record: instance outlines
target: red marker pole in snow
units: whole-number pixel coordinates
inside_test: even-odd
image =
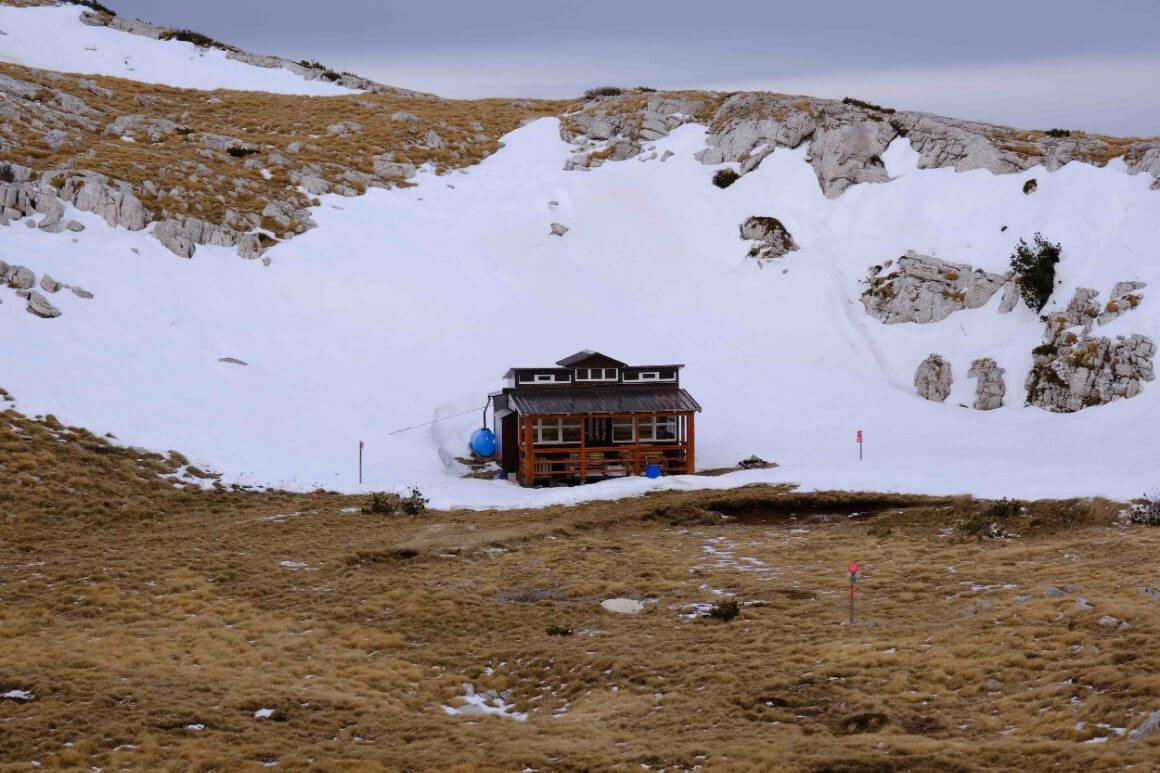
[[[850,623],[853,624],[855,619],[855,592],[857,581],[857,574],[860,569],[860,565],[856,562],[851,562],[847,565],[849,584]]]
[[[363,480],[363,458],[364,442],[360,440],[359,442],[358,465],[358,481],[361,486]]]
[[[858,445],[859,451],[859,459],[862,460],[863,456],[863,432],[861,428],[857,430],[856,440]]]

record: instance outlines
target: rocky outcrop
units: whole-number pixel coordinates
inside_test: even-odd
[[[643,143],[657,139],[695,116],[710,128],[705,147],[696,157],[707,165],[737,162],[741,175],[750,172],[778,148],[796,148],[808,142],[807,156],[827,197],[837,196],[854,184],[888,180],[880,155],[893,139],[904,138],[919,155],[919,168],[953,167],[957,172],[984,168],[996,174],[1020,172],[1040,164],[1052,171],[1073,160],[1102,165],[1115,156],[1123,156],[1130,173],[1149,173],[1154,179],[1152,188],[1160,188],[1160,142],[1153,140],[1118,141],[1082,133],[1022,131],[992,124],[954,119],[926,113],[893,110],[852,99],[837,101],[779,94],[744,92],[725,96],[710,92],[692,96],[688,94],[649,94],[643,105],[638,91],[587,101],[561,123],[562,137],[580,146],[581,153],[571,159],[565,168],[586,169],[614,158],[608,148],[618,145],[617,156],[634,155],[643,149]],[[676,111],[658,122],[656,106],[677,99],[696,106],[696,110]],[[602,142],[603,148],[594,152],[593,144]]]
[[[35,275],[31,270],[23,266],[15,265],[10,266],[0,262],[0,281],[10,288],[17,290],[28,290],[35,286]]]
[[[144,229],[151,215],[134,194],[130,183],[112,180],[104,175],[87,171],[78,174],[65,177],[59,187],[59,197],[82,211],[92,212],[100,216],[112,227],[121,226],[133,231]],[[57,175],[47,174],[41,179],[51,184]]]
[[[740,238],[755,242],[747,256],[756,259],[760,262],[778,258],[799,248],[786,228],[778,219],[766,216],[750,216],[740,227]]]
[[[867,280],[868,287],[860,297],[867,313],[886,324],[895,324],[907,322],[925,323],[941,321],[957,310],[980,308],[1009,281],[1009,276],[990,273],[962,264],[956,264],[910,251],[898,260],[896,268],[888,274],[882,274],[883,267],[873,267]]]
[[[177,131],[181,127],[174,121],[162,118],[155,118],[139,115],[124,115],[116,118],[106,126],[104,133],[111,136],[122,137],[128,136],[134,138],[146,139],[151,142],[158,142]]]
[[[1110,299],[1096,319],[1100,325],[1105,325],[1127,312],[1137,307],[1144,297],[1138,291],[1146,287],[1146,283],[1134,281],[1123,281],[1117,283],[1113,288]]]
[[[977,378],[976,395],[973,406],[976,410],[995,410],[1003,405],[1005,394],[1004,370],[992,358],[980,358],[973,361],[968,371],[968,377]]]
[[[917,394],[925,399],[937,402],[944,402],[949,395],[953,380],[951,366],[949,362],[939,355],[932,353],[917,368],[914,378],[914,384]]]
[[[1143,335],[1117,336],[1115,340],[1074,334],[1069,332],[1060,337],[1057,343],[1044,344],[1033,351],[1033,366],[1027,377],[1028,403],[1055,412],[1073,412],[1110,402],[1116,399],[1134,397],[1142,391],[1142,383],[1154,380],[1153,359],[1156,349],[1151,339]]]
[[[240,232],[230,228],[194,218],[172,218],[157,222],[150,234],[177,256],[190,259],[194,254],[198,245],[235,247],[240,257],[247,259],[257,259],[266,251],[258,234]]]
[[[1156,350],[1154,342],[1145,335],[1136,334],[1114,338],[1093,336],[1091,332],[1100,315],[1097,299],[1099,292],[1090,288],[1077,288],[1071,300],[1063,310],[1044,316],[1044,343],[1033,350],[1033,365],[1026,379],[1027,403],[1055,412],[1072,412],[1107,403],[1117,399],[1134,397],[1142,391],[1143,383],[1154,380],[1153,360]],[[1140,299],[1133,302],[1125,300],[1143,285],[1135,282],[1119,282],[1113,291],[1115,311],[1105,310],[1109,321],[1134,308]]]

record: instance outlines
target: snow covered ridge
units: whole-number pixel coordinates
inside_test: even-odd
[[[826,197],[834,198],[858,183],[881,183],[890,180],[881,157],[894,138],[905,138],[920,155],[919,169],[951,167],[960,172],[983,168],[997,174],[1020,172],[1039,165],[1052,172],[1073,160],[1102,166],[1114,158],[1123,158],[1130,174],[1147,173],[1153,177],[1153,188],[1160,188],[1160,139],[1123,139],[1059,129],[1045,131],[1017,129],[911,111],[899,111],[848,98],[842,101],[758,92],[743,92],[726,95],[713,92],[656,93],[638,90],[586,100],[580,109],[563,117],[563,138],[576,144],[579,151],[566,162],[569,169],[589,169],[608,161],[638,157],[648,145],[684,123],[696,122],[708,125],[707,147],[696,155],[704,164],[736,164],[741,175],[751,172],[778,148],[792,149],[807,144],[807,158]]]
[[[1063,246],[1054,291],[1041,314],[1066,323],[1056,356],[1070,369],[1055,374],[1099,395],[1145,352],[1138,342],[1115,352],[1119,336],[1160,340],[1157,194],[1146,175],[1128,175],[1124,160],[996,175],[984,170],[919,169],[922,156],[902,137],[881,155],[890,183],[853,186],[836,199],[825,196],[803,147],[780,150],[723,190],[696,155],[706,147],[706,128],[687,124],[654,141],[656,155],[580,173],[562,168],[575,147],[561,139],[559,120],[545,118],[505,134],[503,150],[451,176],[418,170],[407,186],[350,197],[325,194],[309,212],[317,227],[274,246],[269,270],[220,246],[202,246],[192,260],[178,259],[146,232],[109,227],[103,216],[67,203],[60,222],[78,221],[85,229],[55,233],[17,223],[0,230],[0,254],[23,284],[46,275],[93,293],[41,292],[62,314],[50,320],[28,313],[11,288],[0,291],[0,375],[25,414],[45,413],[140,447],[181,450],[198,468],[222,472],[222,482],[358,492],[420,488],[434,507],[538,506],[635,495],[659,488],[713,488],[760,482],[797,482],[808,488],[964,493],[995,497],[1136,496],[1158,485],[1160,450],[1152,439],[1160,389],[1140,376],[1138,394],[1062,415],[1027,402],[1025,380],[1045,355],[1046,322],[1022,301],[1000,314],[1005,292],[996,288],[1019,241],[1040,232]],[[602,348],[624,359],[684,361],[685,383],[705,408],[698,422],[698,457],[704,468],[730,467],[753,454],[781,465],[720,476],[624,479],[575,488],[524,489],[504,481],[467,479],[459,461],[484,399],[510,363],[543,361],[563,349]],[[890,275],[909,252],[940,262],[930,296],[962,292],[963,299],[917,320],[886,324],[862,305],[869,266]],[[760,264],[739,227],[756,214],[775,217],[798,248]],[[956,377],[945,383],[933,371],[926,388],[940,403],[918,397],[915,369],[934,352]],[[1083,342],[1087,320],[1091,337],[1109,339],[1106,353]],[[365,441],[363,486],[356,481],[358,441]],[[864,430],[866,457],[859,462],[854,433]],[[775,239],[771,223],[746,235]],[[552,222],[568,227],[563,236],[551,236]],[[392,431],[444,418],[412,432]]]
[[[144,82],[198,89],[230,89],[316,96],[332,96],[364,92],[415,96],[415,92],[393,88],[350,73],[335,72],[317,63],[292,61],[279,57],[254,54],[186,30],[177,30],[66,2],[43,0],[34,4],[0,4],[0,61],[56,71],[119,77]]]

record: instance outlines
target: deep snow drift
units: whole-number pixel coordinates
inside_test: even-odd
[[[283,69],[258,67],[227,58],[225,51],[214,48],[200,48],[188,42],[156,40],[107,28],[87,25],[79,21],[83,8],[67,4],[59,6],[27,7],[0,6],[0,61],[31,67],[73,73],[111,76],[148,83],[164,84],[180,88],[249,90],[286,94],[328,96],[357,93],[351,90],[325,81],[309,81]]]
[[[92,301],[54,294],[64,316],[47,321],[30,315],[10,290],[1,290],[0,381],[29,413],[52,412],[63,421],[159,450],[173,448],[244,483],[356,490],[357,442],[366,440],[367,490],[417,484],[440,506],[532,505],[623,495],[661,486],[730,486],[755,481],[795,481],[809,487],[972,493],[991,496],[1137,495],[1160,482],[1160,447],[1152,439],[1160,382],[1146,384],[1140,396],[1065,416],[1023,406],[1023,382],[1043,326],[1025,306],[998,315],[998,293],[985,308],[955,313],[939,323],[886,326],[866,315],[858,299],[866,269],[912,250],[1002,273],[1017,240],[1040,231],[1065,247],[1052,304],[1066,304],[1076,286],[1094,287],[1106,298],[1116,280],[1149,281],[1141,306],[1096,333],[1158,336],[1160,199],[1146,175],[1128,176],[1118,160],[1103,169],[1081,164],[1008,176],[916,169],[916,154],[901,140],[884,155],[891,183],[856,186],[834,201],[824,198],[802,151],[778,151],[726,191],[710,185],[712,170],[692,158],[705,142],[702,128],[686,125],[655,145],[671,159],[612,163],[590,172],[562,172],[570,147],[559,139],[557,120],[543,119],[508,135],[505,149],[470,170],[441,177],[421,174],[415,188],[322,199],[317,228],[273,249],[268,269],[221,248],[201,247],[191,261],[177,258],[144,234],[110,229],[90,214],[70,212],[89,227],[81,234],[48,235],[17,224],[0,230],[0,257],[93,291]],[[687,363],[682,382],[704,406],[697,431],[699,468],[726,466],[755,453],[782,466],[715,478],[615,481],[582,487],[532,490],[499,481],[462,480],[456,462],[480,416],[476,413],[391,436],[391,430],[481,406],[509,365],[546,364],[585,347],[625,360]],[[784,222],[801,249],[759,269],[737,229],[749,215],[771,215]],[[987,413],[969,409],[975,381],[965,377],[971,360],[990,355],[1007,371],[1007,406]],[[955,389],[943,405],[917,398],[911,382],[916,365],[933,351],[951,360]],[[865,430],[866,458],[859,463],[854,432]],[[563,238],[548,235],[552,221],[571,227]],[[1034,176],[1039,191],[1025,196],[1022,184]],[[218,362],[219,357],[241,358],[248,366]]]

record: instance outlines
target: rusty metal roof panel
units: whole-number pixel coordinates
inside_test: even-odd
[[[539,390],[514,390],[507,392],[509,405],[521,415],[586,414],[675,413],[680,412],[701,411],[701,407],[687,391],[681,388],[631,387],[618,386],[613,388],[562,388]]]

